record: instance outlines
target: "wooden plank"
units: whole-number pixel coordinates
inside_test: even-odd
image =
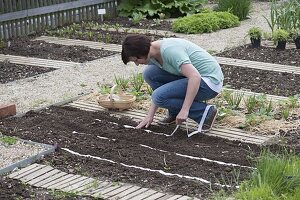
[[[134,197],[138,195],[147,191],[148,190],[150,189],[148,188],[142,188],[138,190],[127,195],[120,198],[119,200],[126,200],[130,199],[130,200]]]
[[[128,189],[133,187],[133,185],[126,184],[121,187],[112,191],[108,192],[107,193],[102,195],[102,197],[106,199],[107,198],[112,197],[110,196],[114,196]]]
[[[35,167],[22,173],[18,174],[19,175],[12,177],[15,179],[19,179],[25,176],[27,176],[27,175],[32,173],[42,168],[47,167],[44,165],[39,165]]]
[[[41,186],[42,187],[48,188],[51,187],[51,186],[61,182],[62,181],[63,181],[69,178],[74,176],[74,174],[68,174],[66,173],[65,175],[51,181]]]
[[[77,183],[64,188],[61,190],[68,192],[74,191],[75,192],[80,192],[76,190],[82,187],[87,186],[91,183],[95,181],[96,180],[92,178],[88,178],[86,179],[81,181]]]
[[[141,189],[141,187],[135,186],[132,187],[124,191],[113,196],[110,196],[109,199],[114,200],[118,200],[123,197],[131,194]]]
[[[79,188],[75,191],[80,192],[81,192],[81,193],[89,195],[94,194],[92,193],[98,190],[103,188],[108,187],[112,184],[111,183],[106,181],[100,181],[102,182],[98,182],[98,184],[96,188],[92,187],[93,188],[89,187],[83,187]]]
[[[101,196],[106,193],[110,192],[119,188],[123,185],[121,184],[117,185],[112,185],[109,187],[104,188],[99,190],[95,193],[93,193],[93,197],[94,195],[95,197],[100,195],[101,193]]]
[[[150,189],[138,195],[133,197],[133,198],[130,199],[132,200],[138,200],[146,198],[156,193],[157,193],[157,191]]]
[[[26,183],[32,185],[33,185],[39,182],[52,176],[60,172],[60,170],[54,169],[51,171],[47,172],[47,173],[33,179]]]
[[[190,200],[192,198],[187,196],[183,196],[177,199],[178,200]]]
[[[51,176],[48,178],[34,184],[33,185],[37,187],[44,187],[44,185],[49,183],[57,179],[66,175],[68,174],[64,172],[59,171],[61,172],[55,174],[52,176]]]
[[[39,166],[40,165],[35,163],[26,167],[16,171],[12,173],[7,177],[12,178],[13,178],[23,173],[25,173],[25,172],[30,170]]]
[[[68,175],[63,178],[62,178],[58,181],[53,184],[52,184],[46,187],[49,189],[59,189],[61,185],[65,185],[64,184],[74,180],[76,179],[76,180],[81,177],[80,175],[68,174]]]
[[[54,169],[51,166],[47,166],[38,170],[33,173],[29,174],[28,175],[21,178],[20,179],[21,181],[26,182],[27,182],[46,173],[50,172],[50,171]]]
[[[55,186],[56,189],[60,189],[61,190],[65,188],[69,187],[73,185],[76,185],[77,183],[85,181],[85,180],[89,178],[87,177],[82,176],[78,175],[74,175],[78,177],[71,180],[65,182],[65,183],[58,185],[60,186]]]

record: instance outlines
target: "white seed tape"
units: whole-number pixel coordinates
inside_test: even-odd
[[[152,130],[143,129],[145,132],[154,134],[159,135],[163,135],[167,137],[169,137],[173,135],[171,134],[159,133],[151,131]],[[125,128],[136,129],[135,127],[128,125],[124,125]],[[175,131],[177,130],[176,128]]]
[[[208,159],[209,158],[199,157],[191,156],[178,153],[175,152],[175,155],[182,157],[189,158],[189,159],[202,160],[207,162],[211,162],[216,163],[222,165],[236,167],[246,168],[253,169],[257,169],[249,166],[245,166],[237,164],[232,163],[228,163],[220,161]],[[146,145],[140,144],[140,146],[154,150],[155,150],[166,153],[170,153],[171,152],[159,149],[154,148]]]
[[[64,150],[72,154],[82,157],[86,157],[95,159],[112,163],[119,164],[125,167],[137,169],[144,171],[157,172],[163,175],[168,176],[176,176],[180,178],[195,180],[199,181],[203,183],[217,185],[215,186],[228,187],[233,187],[229,185],[225,185],[217,183],[212,183],[209,181],[202,178],[190,176],[178,174],[175,174],[163,171],[164,170],[158,170],[147,168],[137,166],[133,165],[128,165],[123,163],[119,163],[112,160],[107,159],[96,156],[81,154],[77,152],[75,152],[67,148],[61,148]],[[239,186],[234,186],[237,187]]]

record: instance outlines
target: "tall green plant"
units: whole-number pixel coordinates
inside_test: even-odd
[[[228,11],[235,15],[239,17],[240,20],[244,20],[248,16],[250,9],[251,4],[251,0],[219,0],[218,3],[218,9],[221,11]]]

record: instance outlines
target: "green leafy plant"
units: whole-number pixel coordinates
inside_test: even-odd
[[[133,88],[135,92],[139,92],[141,91],[141,87],[142,87],[144,83],[144,79],[143,78],[142,73],[135,73],[137,74],[133,74],[132,77],[131,81]]]
[[[139,24],[144,18],[145,20],[145,16],[140,12],[134,12],[132,15],[132,16],[131,20],[133,24]]]
[[[282,117],[286,120],[287,120],[290,114],[290,108],[288,107],[284,107],[282,110]]]
[[[249,29],[247,33],[247,34],[250,38],[257,39],[261,39],[262,37],[262,30],[258,27],[253,27]]]
[[[238,109],[242,99],[243,99],[244,93],[239,93],[237,92],[235,93],[229,90],[225,90],[227,89],[223,90],[222,95],[223,96],[225,100],[231,108],[236,110],[237,109]]]
[[[256,106],[258,102],[258,100],[257,100],[255,95],[251,95],[253,96],[250,96],[244,99],[244,101],[246,108],[248,114],[249,114],[253,113]]]
[[[129,86],[129,81],[131,81],[127,78],[123,76],[116,77],[118,76],[114,75],[115,83],[124,91],[126,91],[127,90]]]
[[[202,9],[202,5],[207,1],[205,0],[150,0],[142,0],[144,1],[136,0],[129,0],[127,1],[121,1],[117,8],[118,12],[119,10],[119,16],[132,17],[134,13],[140,13],[146,16],[154,17],[159,16],[161,19],[161,16],[165,17],[176,16],[181,16],[190,15],[198,12]]]
[[[206,12],[204,13],[200,13],[185,17],[175,20],[172,24],[172,30],[175,32],[179,32],[192,34],[197,33],[205,33],[217,31],[217,30],[222,29],[238,26],[240,22],[239,23],[238,17],[237,17],[232,14],[228,12]]]
[[[4,144],[11,145],[16,144],[17,140],[15,137],[7,136],[0,136],[0,141],[4,143]]]
[[[289,33],[285,30],[281,29],[277,29],[273,31],[272,38],[274,42],[285,41],[287,41],[289,37]]]
[[[241,20],[245,20],[249,13],[251,4],[251,0],[219,0],[218,3],[218,10],[221,11],[228,11],[237,16]]]

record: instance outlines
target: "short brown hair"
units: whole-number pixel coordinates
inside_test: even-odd
[[[122,44],[122,52],[121,54],[123,63],[126,64],[129,62],[129,57],[136,57],[138,58],[147,57],[150,50],[151,42],[151,41],[147,36],[141,35],[132,34],[127,36]]]

